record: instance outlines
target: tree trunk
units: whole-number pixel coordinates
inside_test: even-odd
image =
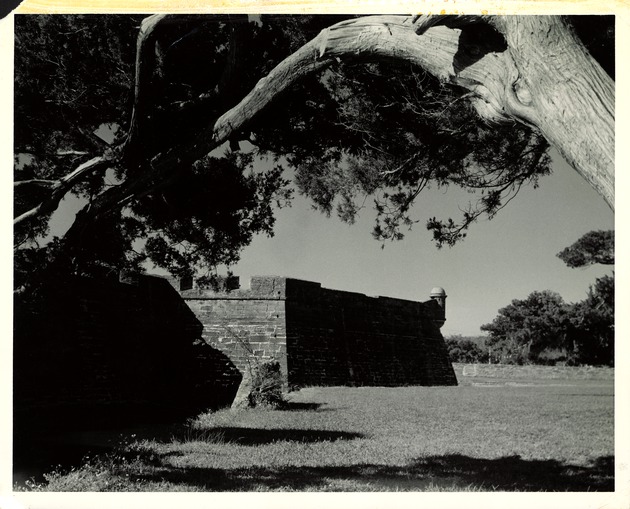
[[[508,96],[514,114],[538,128],[551,144],[555,146],[571,166],[606,200],[610,207],[614,209],[614,82],[590,55],[561,17],[555,16],[507,16],[495,18],[493,22],[506,39],[509,53],[518,71],[516,78],[512,82],[512,92]]]

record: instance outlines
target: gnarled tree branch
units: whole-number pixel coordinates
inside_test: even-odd
[[[479,18],[453,19],[450,24],[462,28],[450,28],[438,25],[445,19],[415,18],[401,16],[373,16],[340,22],[322,31],[319,35],[281,63],[259,82],[241,102],[217,120],[211,132],[202,134],[202,138],[211,135],[211,139],[198,139],[191,146],[195,155],[217,145],[275,100],[282,92],[304,76],[322,69],[338,59],[385,60],[402,60],[420,66],[439,79],[463,87],[474,94],[470,101],[485,121],[517,121],[539,130],[563,155],[567,160],[614,209],[614,83],[592,57],[559,16],[507,16],[483,18],[501,34],[501,38],[492,37],[487,31],[478,36],[475,32],[480,29]]]

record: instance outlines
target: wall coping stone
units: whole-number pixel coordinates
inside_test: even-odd
[[[168,278],[184,299],[199,300],[285,300],[296,295],[293,290],[320,291],[330,291],[347,295],[353,295],[358,298],[377,299],[383,302],[432,304],[432,299],[422,301],[377,295],[368,295],[363,293],[322,287],[321,283],[281,276],[268,275],[270,276],[251,276],[250,281],[250,289],[241,288],[230,291],[221,291],[217,292],[211,289],[203,288],[179,289],[177,283],[172,278]]]

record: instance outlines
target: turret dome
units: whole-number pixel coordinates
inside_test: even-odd
[[[441,287],[435,287],[431,290],[430,295],[432,297],[446,297],[446,293],[444,289]]]

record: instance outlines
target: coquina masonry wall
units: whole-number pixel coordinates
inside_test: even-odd
[[[72,278],[48,282],[39,299],[29,304],[16,302],[14,308],[14,424],[20,428],[31,425],[47,428],[101,424],[105,421],[126,422],[136,413],[139,419],[151,413],[165,417],[176,414],[194,415],[204,409],[230,406],[243,377],[228,357],[200,340],[203,327],[175,289],[163,278],[136,275],[119,280]]]
[[[382,297],[371,297],[361,294],[321,288],[321,284],[275,276],[252,277],[250,289],[220,292],[198,289],[185,290],[180,293],[203,326],[202,337],[209,345],[222,351],[246,375],[253,358],[278,360],[289,387],[296,388],[312,385],[373,385],[390,386],[413,385],[456,385],[457,381],[439,328],[444,312],[436,301],[418,302]]]
[[[320,284],[280,277],[253,277],[250,289],[219,292],[197,289],[181,290],[160,277],[126,275],[120,281],[77,278],[49,282],[40,300],[29,305],[16,303],[14,310],[14,422],[18,428],[64,426],[74,422],[87,427],[86,418],[100,424],[105,420],[126,422],[135,411],[139,418],[154,410],[157,415],[188,413],[230,405],[253,359],[277,359],[291,389],[312,385],[455,385],[456,381],[438,325],[444,313],[435,300],[422,303],[325,289]]]
[[[205,289],[191,289],[179,291],[186,303],[203,325],[202,338],[208,344],[226,354],[243,375],[248,375],[248,369],[254,358],[261,360],[275,359],[280,362],[282,373],[287,374],[286,295],[286,278],[271,277],[253,277],[249,290],[238,289],[226,292],[216,292]]]

